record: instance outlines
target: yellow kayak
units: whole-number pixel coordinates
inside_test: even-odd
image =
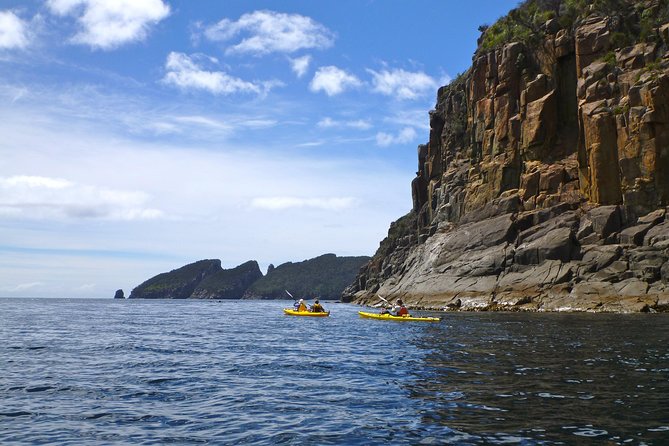
[[[417,321],[436,322],[440,321],[440,318],[434,317],[428,317],[406,316],[396,316],[389,314],[370,313],[368,312],[359,311],[358,314],[363,318],[377,319],[382,320],[405,321]]]
[[[296,316],[319,317],[328,317],[330,313],[329,311],[325,312],[320,312],[300,311],[296,311],[298,310],[284,308],[283,310],[286,315]]]

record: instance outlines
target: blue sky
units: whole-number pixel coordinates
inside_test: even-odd
[[[264,271],[268,265],[307,259],[329,252],[342,256],[373,255],[391,222],[411,210],[410,182],[416,172],[416,147],[429,137],[428,111],[434,106],[437,89],[470,66],[480,24],[491,23],[519,3],[515,1],[372,0],[304,1],[207,0],[0,0],[0,296],[111,297],[118,287],[126,292],[153,275],[205,258],[220,258],[225,269],[256,259]]]

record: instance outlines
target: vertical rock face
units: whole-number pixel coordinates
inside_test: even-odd
[[[659,239],[645,240],[652,222],[638,223],[638,218],[669,205],[669,25],[648,28],[647,16],[669,6],[662,0],[618,2],[620,9],[596,11],[562,27],[553,19],[540,27],[540,40],[502,44],[491,50],[478,49],[470,69],[449,85],[438,90],[436,107],[430,114],[429,142],[418,147],[418,172],[412,183],[413,211],[394,224],[372,260],[344,294],[344,299],[367,303],[380,290],[389,295],[395,294],[417,305],[442,307],[466,296],[478,296],[485,308],[523,306],[529,308],[556,309],[565,296],[586,296],[583,302],[592,302],[594,296],[608,296],[619,280],[641,280],[647,285],[624,287],[628,292],[644,289],[643,297],[665,295],[663,271],[669,271],[667,245]],[[591,265],[595,254],[582,261],[595,246],[619,245],[620,255],[614,266],[628,273],[595,276],[598,267]],[[638,245],[654,246],[652,274],[638,273],[639,263],[631,260]],[[502,239],[492,241],[470,226],[484,220],[506,234]],[[452,237],[479,237],[480,244],[466,247],[451,245]],[[638,38],[640,28],[651,37],[619,45],[622,36],[629,35]],[[612,285],[591,287],[581,294],[575,284],[590,281]],[[660,308],[660,298],[639,304],[639,308]],[[526,1],[520,8],[561,2]],[[563,304],[564,308],[590,309],[589,305]],[[523,273],[532,268],[542,268],[536,275]],[[597,307],[617,311],[615,303]],[[615,229],[601,231],[607,224]]]

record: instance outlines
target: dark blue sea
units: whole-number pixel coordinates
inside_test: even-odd
[[[560,444],[669,445],[669,314],[629,315],[484,313],[447,313],[439,323],[402,323],[359,319],[356,306],[326,302],[331,318],[301,318],[282,315],[281,308],[293,304],[287,301],[153,301],[62,299],[0,299],[0,444],[114,445],[155,444],[293,445],[486,444],[555,445]]]

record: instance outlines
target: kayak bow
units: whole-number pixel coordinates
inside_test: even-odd
[[[428,317],[406,316],[396,316],[389,314],[370,313],[368,312],[359,311],[358,314],[363,318],[375,319],[382,320],[405,321],[415,321],[436,322],[440,321],[440,318],[434,317]]]

